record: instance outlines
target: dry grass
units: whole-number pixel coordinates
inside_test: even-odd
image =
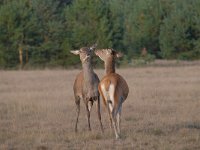
[[[148,150],[152,149],[165,150],[189,150],[200,149],[200,69],[199,65],[192,65],[194,66],[158,67],[134,68],[117,70],[117,72],[125,77],[130,87],[130,94],[122,109],[122,140],[114,140],[114,133],[110,130],[107,115],[104,108],[102,108],[102,116],[105,133],[101,134],[95,106],[93,107],[91,119],[92,131],[87,131],[87,124],[84,107],[82,102],[81,113],[78,127],[79,131],[76,135],[74,132],[74,126],[76,113],[72,89],[73,81],[78,70],[65,70],[24,71],[0,71],[0,149],[13,149],[22,150],[33,149],[44,150],[48,149],[52,150],[56,149],[141,149]],[[101,79],[103,74],[103,70],[96,70]]]

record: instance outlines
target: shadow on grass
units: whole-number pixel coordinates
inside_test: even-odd
[[[35,149],[40,150],[46,150],[50,149],[46,146],[40,145],[42,146],[39,146]]]
[[[170,132],[178,131],[182,129],[187,129],[196,130],[200,130],[200,122],[185,122],[183,123],[178,124],[171,126],[169,126]]]
[[[185,123],[184,127],[186,128],[193,129],[200,129],[200,122],[192,122],[190,123]]]

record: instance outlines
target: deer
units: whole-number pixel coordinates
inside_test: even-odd
[[[96,46],[97,45],[94,45],[90,47],[83,47],[79,49],[81,50],[74,50],[70,51],[72,54],[79,55],[82,65],[82,70],[76,77],[73,88],[75,100],[76,107],[77,113],[76,121],[75,126],[75,132],[77,132],[77,127],[80,111],[80,101],[82,101],[84,102],[87,113],[88,128],[90,132],[91,131],[90,118],[90,113],[94,102],[96,102],[97,109],[97,113],[101,128],[102,133],[103,131],[103,126],[101,121],[100,104],[100,95],[98,89],[99,79],[97,75],[93,70],[92,63],[92,58],[93,52]]]
[[[115,51],[117,50],[111,49],[101,49],[99,50],[95,50],[95,54],[104,62],[105,70],[105,75],[100,82],[98,87],[99,91],[104,103],[105,107],[108,111],[110,123],[110,127],[115,129],[114,130],[116,139],[120,139],[121,129],[120,125],[121,123],[121,116],[122,106],[123,102],[127,99],[129,91],[129,88],[124,78],[120,75],[115,72],[115,63],[116,59],[121,57],[124,55],[120,52]]]

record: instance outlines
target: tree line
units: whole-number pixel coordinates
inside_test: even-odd
[[[57,66],[68,67],[76,65],[80,60],[76,57],[72,56],[69,51],[73,49],[77,49],[84,46],[89,46],[98,42],[98,48],[113,48],[122,51],[125,55],[125,61],[129,61],[136,58],[141,57],[141,51],[145,49],[148,55],[161,59],[175,59],[192,60],[200,58],[200,0],[41,0],[0,0],[0,68],[10,68],[46,66]]]

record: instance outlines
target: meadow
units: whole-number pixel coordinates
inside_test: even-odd
[[[104,128],[104,133],[101,133],[96,111],[95,105],[93,106],[91,114],[91,123],[92,131],[88,131],[85,108],[83,103],[81,103],[81,113],[79,118],[78,133],[74,133],[74,127],[76,114],[76,110],[73,93],[73,84],[75,77],[79,70],[51,70],[19,71],[0,71],[0,149],[3,150],[55,150],[78,149],[121,149],[156,150],[200,150],[200,64],[195,64],[191,65],[177,65],[153,66],[117,69],[117,72],[123,76],[128,83],[130,90],[129,96],[123,105],[122,112],[122,136],[120,140],[116,140],[113,132],[110,128],[107,113],[101,101],[102,120]],[[105,71],[100,69],[95,71],[101,79]]]

